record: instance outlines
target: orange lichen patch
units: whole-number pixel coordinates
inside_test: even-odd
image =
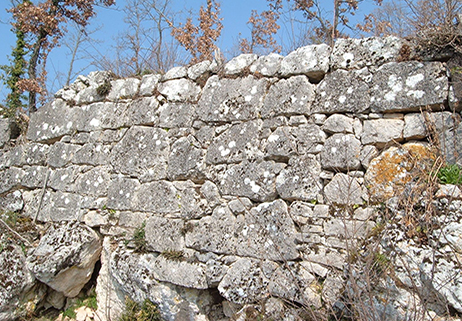
[[[369,189],[371,199],[378,202],[386,200],[394,196],[400,195],[408,183],[418,181],[430,172],[433,165],[436,159],[436,155],[432,148],[427,144],[417,143],[409,143],[399,147],[391,147],[376,158],[372,160],[365,176],[366,185]]]

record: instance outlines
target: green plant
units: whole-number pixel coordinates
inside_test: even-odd
[[[145,299],[141,305],[138,303],[127,297],[125,303],[125,308],[121,316],[120,315],[119,321],[162,321],[160,313],[155,304],[148,299]]]
[[[83,306],[85,306],[93,310],[97,310],[98,307],[97,302],[96,293],[95,289],[93,289],[87,298],[79,299],[73,304],[69,307],[63,312],[63,317],[67,317],[72,319],[76,319],[76,314],[75,310]]]
[[[125,245],[127,245],[131,242],[133,242],[135,247],[135,251],[138,252],[146,252],[147,250],[147,242],[145,236],[145,228],[146,224],[144,221],[141,226],[135,229],[132,239],[125,240]]]
[[[437,174],[437,178],[441,184],[451,184],[458,185],[462,184],[462,174],[460,166],[456,164],[448,164],[440,168],[440,169]]]

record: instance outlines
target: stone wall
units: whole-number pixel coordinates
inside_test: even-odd
[[[49,305],[61,308],[66,297],[74,297],[89,279],[96,261],[101,260],[97,286],[100,317],[114,320],[122,308],[127,295],[138,301],[148,298],[157,304],[166,320],[226,320],[245,305],[258,302],[279,313],[290,315],[281,305],[286,301],[315,309],[335,305],[345,293],[345,266],[349,261],[352,246],[367,248],[363,240],[372,240],[382,215],[383,204],[399,204],[400,197],[416,186],[416,177],[429,170],[439,155],[451,163],[462,161],[461,128],[457,97],[453,94],[445,62],[404,58],[402,47],[412,45],[399,38],[339,39],[333,48],[323,45],[303,47],[284,57],[275,54],[259,57],[251,54],[238,56],[225,64],[207,61],[188,67],[177,67],[162,75],[146,75],[141,78],[113,79],[107,72],[94,72],[56,93],[56,99],[31,115],[26,143],[10,146],[7,121],[0,122],[0,145],[5,145],[0,154],[0,203],[5,210],[17,211],[42,223],[54,223],[37,247],[24,256],[28,270],[21,274],[28,285],[16,281],[13,287],[30,289],[34,278],[48,285],[47,295],[40,297]],[[450,307],[462,313],[461,277],[450,276],[455,283],[439,293]],[[400,319],[419,295],[399,288],[392,311]],[[460,224],[460,202],[447,226]],[[12,306],[0,301],[0,310],[5,316]],[[376,303],[368,302],[381,313],[389,313],[388,306],[377,308]],[[447,233],[457,240],[461,233],[454,228]],[[401,268],[401,283],[410,282]],[[79,251],[90,252],[89,258],[82,257]],[[72,242],[63,242],[67,235],[72,235]],[[453,263],[447,270],[460,271]],[[99,238],[102,247],[95,246],[94,240]],[[403,237],[399,240],[412,243],[411,238]],[[78,251],[67,243],[77,243]]]

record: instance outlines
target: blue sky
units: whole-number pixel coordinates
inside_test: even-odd
[[[240,34],[244,37],[248,36],[250,32],[249,28],[246,24],[252,10],[262,11],[268,9],[266,0],[221,0],[221,16],[224,18],[222,22],[224,26],[218,45],[225,54],[226,58],[230,58],[237,53],[234,46]],[[119,10],[125,6],[125,0],[116,0],[116,6],[108,9],[102,8],[98,8],[97,15],[91,22],[90,29],[100,27],[99,31],[91,36],[98,39],[99,43],[94,45],[98,51],[105,55],[111,55],[114,50],[111,46],[114,46],[118,34],[124,31],[126,27],[123,20],[124,16],[123,12]],[[0,0],[0,22],[0,33],[1,37],[0,54],[0,65],[9,63],[7,58],[15,41],[14,35],[11,31],[11,27],[8,22],[10,15],[5,11],[9,7],[10,1],[6,0]],[[55,91],[60,88],[60,83],[56,79],[56,73],[65,73],[69,64],[69,55],[68,50],[64,47],[58,47],[53,50],[49,57],[47,65],[48,75],[49,80],[48,87],[51,87],[51,91]],[[173,11],[183,11],[192,10],[197,12],[201,4],[205,4],[205,0],[173,0]],[[282,37],[281,41],[288,42],[290,25],[286,24],[281,27],[280,37]],[[80,61],[75,68],[81,69],[87,67],[89,61]],[[0,100],[2,100],[6,93],[6,88],[0,83]],[[82,71],[83,74],[87,74],[91,71],[95,70],[96,67],[90,66]],[[360,8],[366,11],[371,10],[371,5],[367,3]],[[357,17],[363,17],[362,12],[358,12]],[[327,4],[326,14],[329,14],[329,9]],[[333,1],[323,1],[322,3],[329,3]]]

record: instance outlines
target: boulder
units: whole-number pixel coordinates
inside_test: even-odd
[[[99,259],[101,251],[101,240],[97,233],[85,225],[77,222],[70,222],[63,225],[50,228],[47,232],[41,239],[39,244],[27,258],[27,267],[37,279],[46,284],[55,290],[62,293],[68,297],[76,297],[85,284],[90,280],[95,264]]]

